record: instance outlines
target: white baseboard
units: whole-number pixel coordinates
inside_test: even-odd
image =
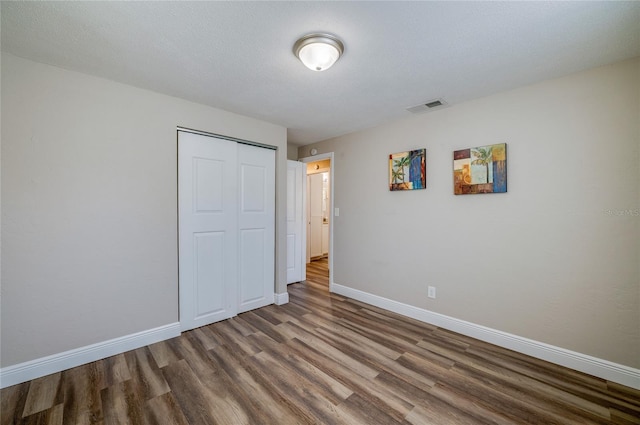
[[[283,305],[288,303],[289,301],[289,296],[288,292],[284,292],[286,293],[278,294],[276,292],[275,297],[275,304],[278,305]]]
[[[85,364],[161,341],[175,337],[180,335],[180,323],[171,324],[102,342],[56,354],[0,369],[0,389],[47,375]]]
[[[528,355],[640,390],[640,370],[583,354],[486,327],[385,298],[331,282],[330,288],[332,292],[443,328]],[[180,323],[171,324],[102,342],[0,369],[0,389],[81,365],[181,335],[180,334]],[[289,302],[288,293],[275,294],[275,303],[280,306]]]
[[[338,284],[332,282],[329,289],[333,292],[363,302],[449,330],[540,359],[640,390],[640,370],[587,355],[511,334],[458,319],[392,300]]]

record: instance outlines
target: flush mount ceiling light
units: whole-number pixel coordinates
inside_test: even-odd
[[[339,58],[344,50],[344,45],[339,39],[332,35],[321,33],[312,33],[304,36],[297,40],[293,47],[293,52],[301,61],[306,67],[314,71],[323,71],[331,67]]]

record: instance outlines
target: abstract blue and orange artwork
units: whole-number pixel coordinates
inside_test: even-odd
[[[507,192],[507,170],[506,143],[502,143],[454,151],[453,165],[454,177],[454,195],[469,194],[492,193],[502,193]]]
[[[389,155],[389,187],[391,191],[409,190],[422,189],[426,189],[426,149],[412,150]]]

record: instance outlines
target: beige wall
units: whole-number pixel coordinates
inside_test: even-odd
[[[300,158],[314,146],[320,153],[335,152],[335,204],[341,215],[334,219],[334,279],[335,283],[481,325],[636,368],[640,367],[640,60],[636,59],[564,77],[435,111],[299,149]],[[453,196],[452,152],[457,149],[506,142],[508,146],[508,194]],[[427,189],[410,192],[388,191],[388,154],[415,148],[427,148]],[[437,299],[427,299],[427,285],[437,287]]]
[[[290,144],[287,144],[287,159],[290,160],[297,160],[298,158],[298,147],[299,146],[288,143]]]
[[[2,349],[1,354],[3,367],[173,323],[178,321],[177,222],[177,156],[176,125],[277,146],[277,258],[276,277],[278,294],[286,292],[284,222],[286,183],[286,128],[167,96],[25,60],[3,54],[2,59]]]

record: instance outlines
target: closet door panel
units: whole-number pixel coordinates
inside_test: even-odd
[[[181,330],[188,330],[231,317],[237,314],[237,252],[238,248],[237,167],[237,147],[235,142],[190,133],[178,132],[179,281],[180,315]]]
[[[265,287],[268,283],[270,277],[263,274],[266,266],[265,261],[265,239],[267,238],[264,229],[245,229],[240,231],[240,267],[239,271],[240,277],[240,297],[241,303],[245,305],[262,300],[265,296]]]
[[[194,234],[194,254],[195,258],[194,271],[194,285],[196,301],[196,306],[195,317],[198,318],[213,314],[222,313],[225,309],[225,297],[219,295],[225,293],[224,267],[225,255],[224,244],[224,232],[200,232]]]
[[[239,300],[238,313],[274,303],[275,282],[275,151],[247,145],[238,144],[238,152],[239,212],[238,216],[240,240],[239,255],[239,271],[240,275],[238,293]]]

